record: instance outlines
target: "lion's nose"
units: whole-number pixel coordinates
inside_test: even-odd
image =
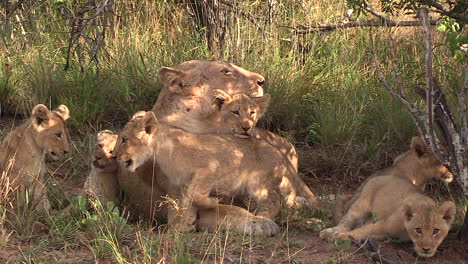
[[[250,127],[243,126],[242,129],[246,132],[248,132],[250,129]]]
[[[66,154],[69,152],[66,150],[65,149],[63,153]]]
[[[429,253],[430,249],[431,248],[422,248],[423,252],[425,253]]]

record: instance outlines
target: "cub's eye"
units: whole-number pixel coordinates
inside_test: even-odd
[[[98,146],[97,144],[98,148],[101,148],[102,150],[103,146],[102,144],[98,144]]]
[[[256,114],[256,112],[255,111],[251,111],[250,114],[250,116],[252,116]]]
[[[60,139],[62,137],[62,133],[61,132],[57,132],[56,134],[55,132],[56,137]]]
[[[238,111],[232,111],[232,114],[236,116],[239,116],[240,114],[240,112]]]
[[[440,229],[436,228],[434,229],[433,230],[433,235],[436,235],[440,233]]]
[[[422,234],[422,229],[420,228],[416,228],[415,230],[418,234]]]
[[[128,139],[125,137],[122,138],[122,143],[126,143]]]

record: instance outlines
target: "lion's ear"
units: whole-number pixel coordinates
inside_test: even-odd
[[[217,89],[213,91],[213,104],[218,108],[216,109],[220,110],[223,104],[228,104],[232,102],[232,98],[229,94],[222,90],[218,89]]]
[[[97,137],[97,141],[102,141],[105,137],[114,135],[114,133],[110,130],[104,130],[99,132],[98,131]]]
[[[137,119],[138,118],[142,118],[146,113],[146,111],[140,111],[136,112],[132,117],[131,120]]]
[[[46,127],[49,123],[50,118],[50,114],[48,109],[45,105],[41,104],[38,104],[33,108],[31,118],[32,116],[32,123],[34,128],[39,131]]]
[[[258,110],[258,115],[261,116],[266,112],[271,100],[271,95],[269,94],[265,94],[261,97],[252,98],[255,100]]]
[[[154,134],[157,128],[157,119],[155,115],[152,111],[148,111],[150,112],[146,112],[146,113],[142,118],[142,124],[145,132],[150,135]]]
[[[411,148],[418,156],[419,157],[423,156],[423,155],[431,152],[430,149],[429,149],[421,138],[416,136],[412,138],[411,147]]]
[[[403,208],[404,218],[405,222],[410,222],[414,215],[414,210],[411,205],[412,204],[406,203],[405,203]]]
[[[68,107],[62,104],[63,105],[61,105],[55,109],[53,111],[57,114],[65,121],[68,119],[69,119],[70,115]]]
[[[158,70],[158,77],[162,84],[170,90],[171,92],[176,93],[181,93],[183,90],[183,81],[182,81],[186,74],[185,72],[174,68],[166,67],[164,67]]]
[[[451,201],[445,201],[438,209],[438,211],[439,213],[446,222],[449,226],[450,225],[453,223],[455,216],[456,212],[456,208],[455,204]]]

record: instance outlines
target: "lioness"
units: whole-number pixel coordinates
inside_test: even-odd
[[[50,203],[46,194],[46,188],[43,179],[46,167],[45,162],[45,158],[46,154],[54,160],[58,160],[69,151],[69,146],[65,122],[69,117],[69,110],[65,105],[61,105],[56,109],[50,112],[45,105],[39,104],[32,109],[31,118],[10,132],[3,140],[0,145],[0,157],[1,189],[3,198],[2,202],[5,207],[10,208],[15,205],[14,202],[19,192],[26,191],[31,195],[29,198],[32,202],[33,208],[40,210],[50,210]]]
[[[453,175],[449,170],[435,155],[425,144],[421,138],[416,136],[412,138],[410,149],[396,158],[392,166],[383,170],[377,172],[370,176],[368,180],[374,177],[385,175],[394,175],[399,177],[403,177],[407,179],[416,186],[423,190],[427,182],[432,178],[436,178],[448,183],[453,180]],[[367,181],[367,179],[357,190],[353,196],[349,197],[345,197],[337,203],[335,210],[335,222],[338,222],[341,218],[343,213],[347,211],[355,200],[359,198],[359,194]]]
[[[307,198],[315,204],[321,206],[320,202],[298,177],[292,166],[277,149],[268,144],[257,139],[250,139],[256,143],[230,135],[204,134],[192,134],[180,129],[158,122],[153,112],[140,112],[135,114],[131,120],[125,126],[120,136],[116,153],[117,160],[124,164],[127,169],[134,171],[149,160],[155,160],[167,177],[169,185],[168,192],[171,197],[181,198],[180,194],[186,193],[187,197],[183,200],[182,204],[187,205],[189,200],[196,208],[213,208],[217,206],[217,199],[208,196],[214,191],[219,194],[229,197],[234,197],[238,195],[250,197],[258,207],[257,215],[272,218],[280,211],[280,185],[283,179],[293,179],[289,182],[294,190],[301,190]],[[182,189],[187,185],[187,190]]]
[[[90,174],[86,180],[83,189],[84,193],[89,200],[99,200],[104,207],[109,202],[117,203],[120,191],[117,178],[118,168],[118,162],[114,159],[112,154],[118,137],[118,135],[109,130],[102,130],[97,135],[97,139],[93,155],[92,167]]]
[[[369,238],[381,239],[388,236],[397,237],[403,240],[411,240],[418,255],[425,257],[433,256],[437,248],[446,236],[454,219],[456,208],[454,202],[448,201],[438,207],[434,200],[423,194],[420,188],[412,183],[406,178],[390,173],[385,175],[374,177],[365,182],[361,191],[337,226],[320,231],[320,238],[327,238],[336,237],[342,239],[347,239],[351,237],[358,240]],[[375,223],[370,222],[372,215],[378,219]]]

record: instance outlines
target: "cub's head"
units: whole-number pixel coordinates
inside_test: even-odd
[[[103,130],[97,134],[97,139],[93,154],[93,159],[92,164],[95,168],[106,171],[110,172],[115,170],[119,167],[115,159],[113,159],[113,151],[117,141],[118,135],[109,130]]]
[[[421,138],[416,136],[412,138],[410,150],[400,155],[395,159],[393,164],[396,165],[406,167],[413,170],[420,174],[420,178],[424,178],[426,179],[433,178],[437,178],[447,183],[451,182],[453,179],[453,175],[450,171],[437,157],[424,142]]]
[[[261,116],[265,113],[270,102],[271,97],[268,93],[261,97],[250,97],[244,94],[236,94],[231,97],[231,96],[222,90],[216,89],[213,94],[213,101],[214,105],[217,109],[219,117],[219,129],[218,133],[230,133],[238,137],[245,138],[250,137],[252,132]]]
[[[32,126],[35,132],[33,137],[38,146],[44,150],[53,160],[58,160],[69,151],[69,145],[65,122],[69,117],[69,109],[64,105],[60,105],[57,109],[50,111],[45,105],[39,104],[32,109],[31,120]]]
[[[263,96],[263,85],[265,81],[263,76],[255,72],[251,72],[231,63],[220,61],[191,60],[180,64],[174,68],[164,67],[160,69],[158,75],[159,79],[168,90],[172,93],[190,95],[194,92],[194,88],[212,91],[218,87],[223,87],[223,90],[230,94],[240,93],[244,93],[250,96]]]
[[[426,201],[414,201],[414,200],[404,205],[404,226],[410,238],[414,244],[414,248],[418,255],[424,257],[432,257],[435,253],[438,247],[447,235],[453,222],[455,216],[456,210],[455,204],[450,201],[444,202],[442,205],[438,206],[433,201],[429,203]]]
[[[136,113],[128,123],[124,127],[117,141],[114,152],[117,160],[126,168],[130,171],[134,171],[153,156],[153,145],[152,147],[153,136],[156,131],[158,122],[153,112],[147,112],[141,111]]]

